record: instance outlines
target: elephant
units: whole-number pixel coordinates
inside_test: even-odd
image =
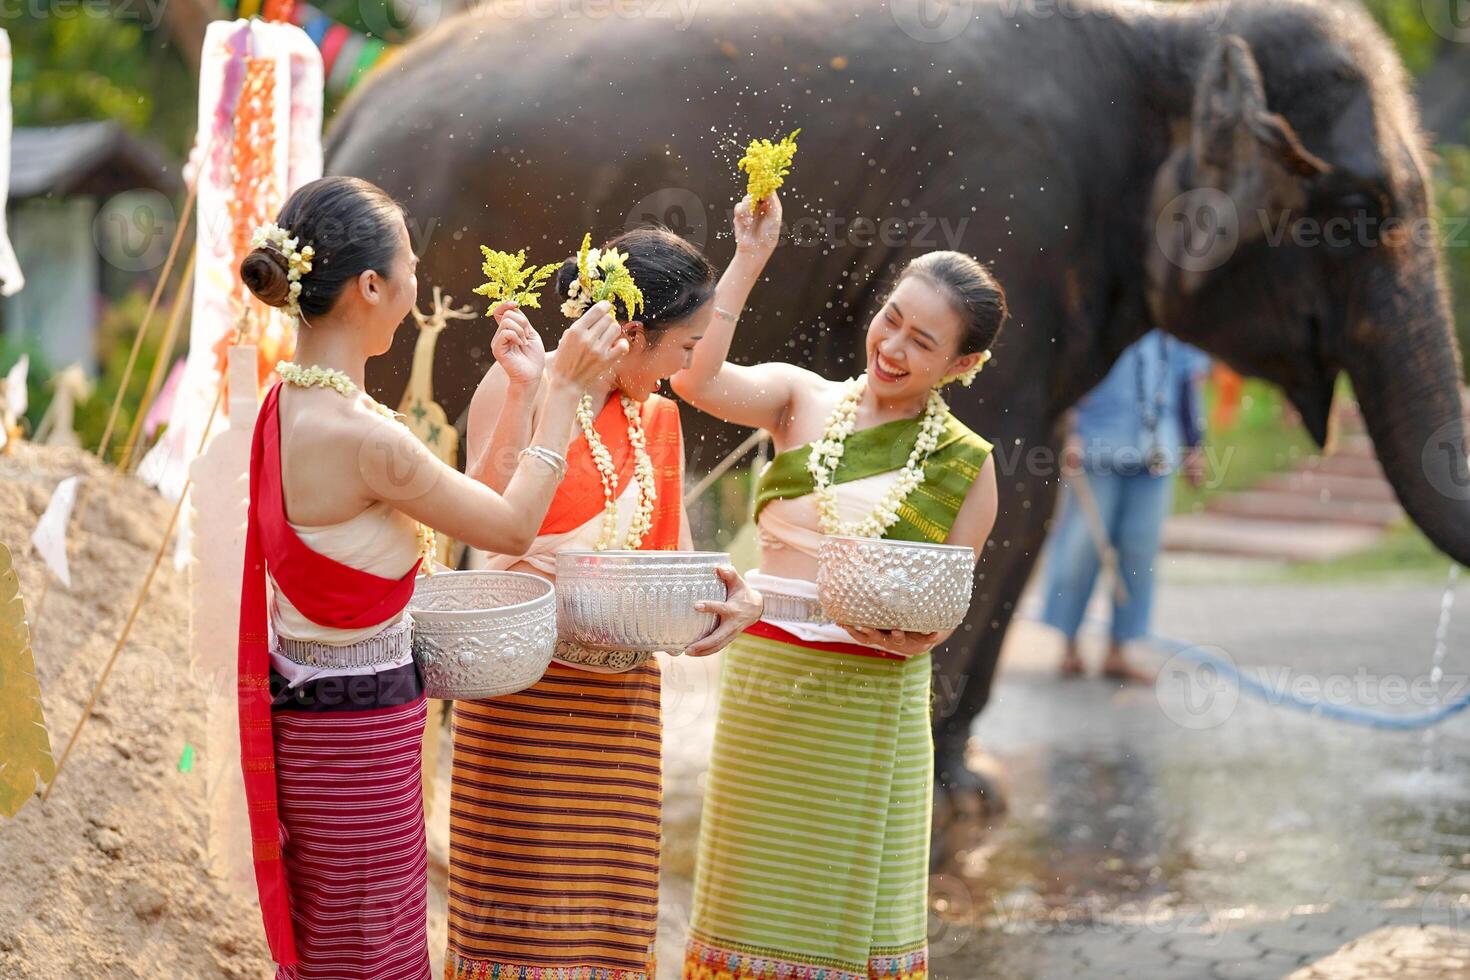
[[[839,378],[854,367],[867,320],[902,262],[931,248],[957,248],[990,264],[1008,292],[1012,315],[977,386],[951,397],[956,415],[995,444],[1002,513],[980,560],[968,620],[936,657],[935,767],[941,804],[980,807],[993,787],[965,765],[966,740],[989,697],[1001,643],[1052,516],[1067,412],[1136,338],[1157,327],[1284,391],[1317,444],[1325,442],[1336,379],[1347,372],[1384,471],[1409,517],[1451,559],[1470,561],[1470,512],[1457,345],[1431,213],[1427,151],[1403,66],[1384,34],[1354,2],[1227,0],[1186,4],[1092,0],[751,0],[702,5],[684,21],[662,0],[626,0],[621,11],[587,0],[559,17],[502,18],[497,4],[440,22],[354,91],[327,134],[327,170],[370,178],[407,205],[421,253],[420,285],[464,297],[478,280],[476,244],[528,249],[539,263],[569,256],[589,228],[596,240],[645,221],[663,221],[722,261],[733,251],[728,214],[743,191],[733,165],[746,139],[801,130],[795,168],[784,191],[788,233],[753,295],[735,346],[744,359],[793,359]],[[488,363],[488,331],[461,330],[440,340],[436,384],[451,418],[459,414]],[[369,373],[372,388],[396,396],[412,354],[408,337]],[[712,440],[721,430],[687,411],[689,429]]]

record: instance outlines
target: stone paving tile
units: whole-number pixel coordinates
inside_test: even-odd
[[[1170,950],[1185,960],[1203,960],[1212,962],[1256,958],[1264,952],[1251,941],[1251,935],[1243,929],[1233,929],[1218,933],[1201,933],[1174,937],[1166,943]]]
[[[1340,947],[1341,941],[1328,926],[1328,917],[1311,916],[1284,923],[1269,925],[1256,931],[1252,937],[1252,943],[1267,953],[1315,957],[1327,955]]]

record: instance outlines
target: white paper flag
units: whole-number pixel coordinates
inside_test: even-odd
[[[28,409],[28,393],[27,388],[29,361],[29,356],[23,353],[6,375],[5,396],[5,410],[13,421],[18,422]]]
[[[58,484],[46,509],[39,520],[31,538],[32,545],[59,581],[69,589],[71,585],[67,552],[67,532],[78,489],[79,477],[73,476],[64,479]]]
[[[5,207],[9,189],[12,129],[11,85],[12,65],[11,50],[8,35],[4,30],[0,30],[0,295],[12,296],[23,287],[25,280],[8,237],[6,228]]]

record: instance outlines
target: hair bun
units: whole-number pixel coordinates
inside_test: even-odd
[[[240,266],[241,279],[258,299],[270,306],[279,308],[285,305],[289,290],[288,267],[285,257],[273,249],[256,248],[245,257]]]
[[[555,291],[561,299],[568,299],[572,283],[577,282],[579,275],[578,258],[574,256],[565,260],[557,272],[554,283]]]

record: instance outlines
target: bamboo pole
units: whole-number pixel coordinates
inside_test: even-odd
[[[137,410],[117,468],[120,473],[128,472],[131,464],[136,464],[137,448],[143,424],[161,385],[164,371],[171,360],[176,344],[183,312],[193,279],[197,252],[197,246],[190,254],[184,268],[171,310],[163,341],[151,368],[147,384]]]
[[[195,180],[189,185],[182,213],[160,275],[153,292],[145,315],[134,338],[127,363],[96,453],[97,459],[105,461],[106,455],[125,394],[141,348],[143,340],[148,331],[174,264],[180,243],[189,224],[197,194],[200,175],[196,175]]]

